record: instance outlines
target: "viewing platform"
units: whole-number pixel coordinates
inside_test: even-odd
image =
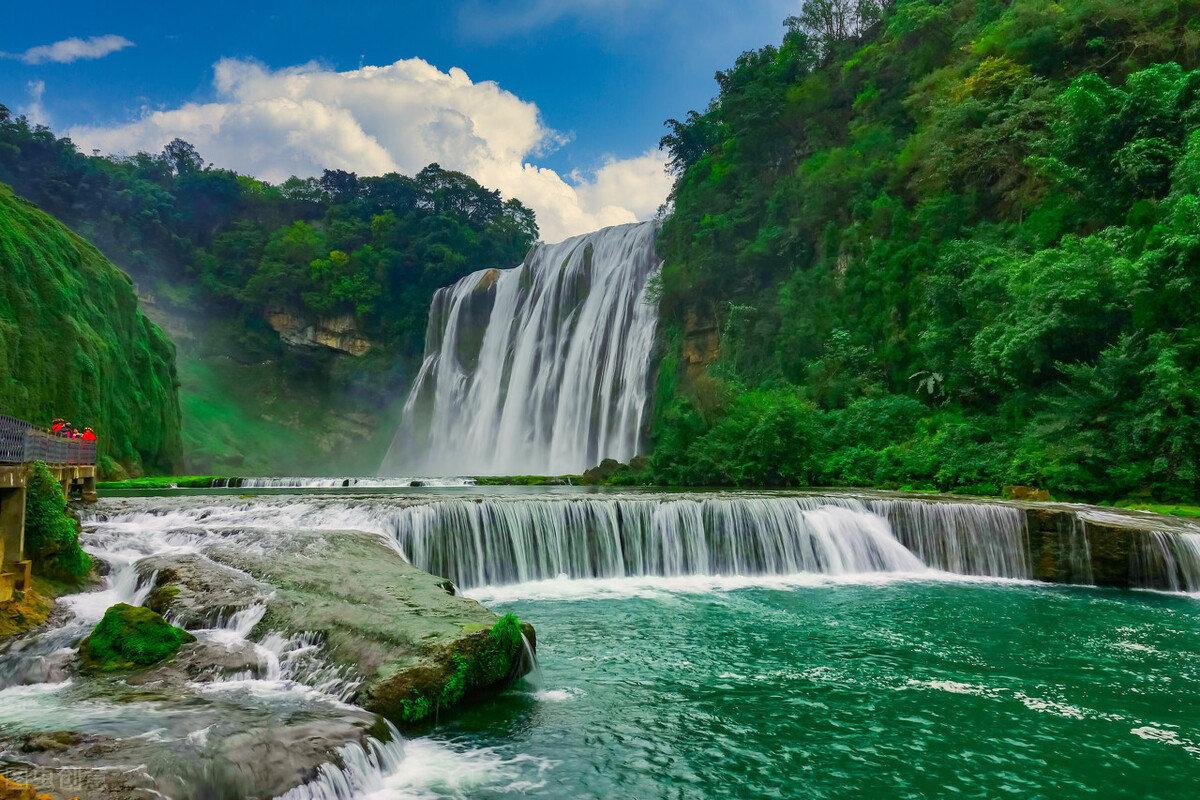
[[[68,500],[74,496],[86,502],[96,500],[96,443],[57,435],[36,427],[28,422],[0,414],[0,603],[12,599],[15,592],[23,591],[31,585],[31,562],[25,558],[24,537],[26,491],[31,464],[36,461],[44,462],[59,482]]]

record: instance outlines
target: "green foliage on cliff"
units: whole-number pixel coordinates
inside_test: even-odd
[[[180,421],[173,345],[141,312],[129,278],[80,237],[0,184],[0,411],[47,426],[54,417],[69,418],[78,428],[88,424],[98,432],[100,463],[112,472],[118,464],[130,471],[169,470],[180,461]]]
[[[85,668],[97,671],[118,671],[153,665],[173,655],[183,644],[195,641],[195,637],[186,631],[170,624],[160,615],[149,609],[121,603],[110,607],[88,637],[79,646],[80,658]]]
[[[721,331],[719,360],[661,396],[656,415],[652,478],[680,483],[838,484],[981,490],[1022,483],[1082,497],[1139,495],[1174,501],[1200,496],[1200,135],[1200,3],[1189,0],[1039,2],[1035,0],[899,0],[885,4],[832,0],[807,4],[803,19],[790,18],[783,45],[745,54],[718,78],[720,93],[706,111],[675,122],[664,141],[679,177],[659,245],[663,257],[662,308],[667,329],[687,329],[689,319],[714,320]]]
[[[80,522],[68,507],[66,498],[60,485],[45,464],[36,461],[31,467],[27,483],[24,532],[26,555],[33,563],[38,574],[51,579],[69,581],[78,580],[91,571],[91,559],[79,545]]]

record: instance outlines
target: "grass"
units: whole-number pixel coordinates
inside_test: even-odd
[[[520,475],[516,476],[475,476],[474,479],[479,486],[538,486],[581,485],[583,476],[577,475],[549,476],[528,475]]]
[[[1200,505],[1180,504],[1170,504],[1136,501],[1121,501],[1114,504],[1115,507],[1119,508],[1152,512],[1167,515],[1188,518],[1200,518]]]
[[[201,476],[189,475],[159,476],[103,482],[98,484],[98,491],[161,490],[176,488],[211,488],[215,482],[233,481],[237,479],[220,476],[205,475]]]

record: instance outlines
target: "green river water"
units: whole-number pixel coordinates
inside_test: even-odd
[[[456,789],[459,796],[487,798],[519,792],[553,798],[849,798],[853,797],[1190,798],[1200,794],[1200,602],[1189,597],[1004,583],[897,581],[695,592],[654,590],[653,584],[602,586],[596,597],[482,598],[498,610],[512,610],[536,623],[542,640],[537,688],[513,691],[436,732],[467,748],[490,748],[505,762],[504,774]]]

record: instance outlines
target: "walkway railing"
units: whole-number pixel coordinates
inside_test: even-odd
[[[0,414],[0,463],[16,464],[39,461],[55,465],[94,465],[96,461],[96,443],[54,434],[36,427],[28,422]]]

